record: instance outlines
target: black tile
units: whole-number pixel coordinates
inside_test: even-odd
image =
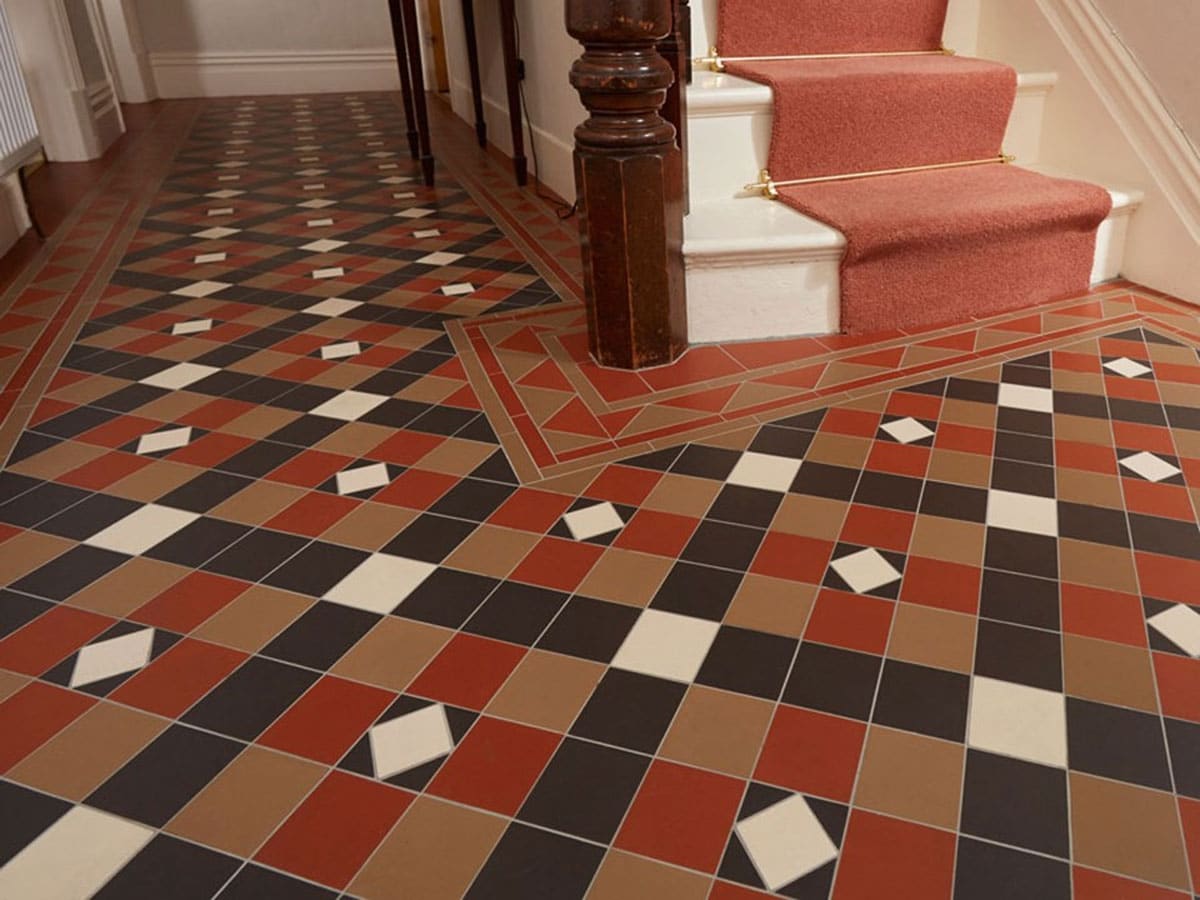
[[[859,470],[850,468],[813,462],[805,462],[790,488],[791,492],[832,499],[849,501],[853,496],[859,479]]]
[[[1134,548],[1146,552],[1196,560],[1200,560],[1200,530],[1195,523],[1131,513],[1129,513],[1129,523]]]
[[[87,798],[87,805],[160,828],[181,809],[242,751],[243,746],[237,742],[178,724],[170,726]]]
[[[1069,697],[1067,701],[1067,730],[1070,769],[1164,790],[1171,790],[1171,782],[1161,720],[1155,715]]]
[[[945,394],[946,398],[976,402],[992,405],[997,404],[999,392],[999,384],[952,377],[948,382]]]
[[[783,702],[846,716],[866,721],[870,714],[881,662],[879,657],[824,645],[805,642],[800,647],[783,696]]]
[[[106,696],[134,675],[134,671],[114,675],[74,687],[75,690],[95,696]],[[64,686],[69,686],[77,663],[79,652],[71,654],[40,676],[44,680]],[[144,625],[126,621],[120,621],[89,641],[80,651],[87,647],[138,632],[146,630]],[[179,640],[180,636],[160,628],[154,630],[151,637],[150,660],[154,660],[163,654]]]
[[[432,513],[483,522],[504,503],[513,492],[514,488],[504,484],[468,478],[463,480],[436,502],[430,509]]]
[[[865,470],[853,497],[856,503],[913,512],[917,511],[920,500],[923,481],[919,479]]]
[[[1054,464],[1054,445],[1052,439],[1009,432],[997,432],[994,450],[994,457],[1050,466]]]
[[[665,734],[686,691],[686,685],[640,674],[611,668],[601,679],[591,697],[571,728],[571,734],[647,753],[654,753]]]
[[[332,666],[381,619],[375,613],[322,601],[315,604],[260,651],[264,655],[325,671]]]
[[[1108,408],[1105,396],[1063,391],[1055,391],[1054,396],[1054,411],[1061,415],[1073,415],[1082,417],[1108,419]]]
[[[578,900],[585,895],[605,852],[602,847],[572,839],[514,822],[509,826],[476,878],[466,896],[466,900],[526,900],[535,896],[539,900]]]
[[[933,481],[926,481],[920,505],[920,514],[980,523],[985,522],[988,498],[987,491],[983,489]]]
[[[729,476],[742,454],[736,451],[693,444],[688,444],[674,461],[670,468],[673,473],[724,481]]]
[[[1002,379],[1003,383],[1048,388],[1052,386],[1052,374],[1050,370],[1042,367],[1032,367],[1015,363],[1005,363],[1002,368]]]
[[[363,416],[359,420],[365,423],[385,426],[392,428],[409,428],[414,420],[423,414],[429,408],[424,404],[396,399],[388,399]]]
[[[261,403],[269,403],[277,407],[299,412],[308,413],[337,396],[339,392],[335,389],[312,384],[307,384],[296,387],[293,383],[279,380],[277,385],[265,386],[263,382],[271,382],[277,379],[261,379],[254,387],[259,388],[262,393],[256,400]],[[252,400],[252,398],[244,395],[238,399]]]
[[[24,492],[0,506],[0,522],[20,527],[32,527],[58,514],[91,496],[88,491],[57,484],[52,482],[45,482],[39,486]]]
[[[678,561],[656,593],[650,605],[653,608],[716,621],[722,620],[743,579],[741,573],[699,565],[684,561]]]
[[[266,577],[265,583],[274,587],[316,597],[322,597],[371,555],[367,552],[315,540]]]
[[[247,741],[252,740],[264,730],[316,681],[319,674],[290,665],[258,657],[252,657],[194,706],[181,720],[188,723]]]
[[[765,530],[713,521],[702,521],[682,553],[680,558],[699,563],[742,571],[749,567],[765,535]]]
[[[1066,771],[970,749],[967,754],[960,829],[963,833],[1063,858],[1067,857],[1069,850]]]
[[[963,674],[888,659],[884,666],[873,718],[874,723],[962,743],[965,737],[970,680]]]
[[[8,590],[1,590],[0,595],[0,639],[7,636],[50,609],[54,605],[47,601],[25,596]]]
[[[800,431],[793,427],[781,427],[774,425],[764,425],[758,433],[747,449],[752,452],[798,459],[802,459],[807,452],[815,436],[812,432]]]
[[[1055,469],[1045,466],[997,458],[993,463],[991,483],[992,488],[1022,494],[1053,498],[1056,492]]]
[[[38,530],[44,532],[81,541],[91,537],[140,508],[141,504],[127,499],[98,494],[93,494],[80,502],[61,512],[38,526]]]
[[[1007,572],[986,569],[983,574],[980,612],[981,616],[1013,623],[1058,630],[1060,626],[1059,597],[1059,586],[1055,581]]]
[[[259,527],[204,565],[204,570],[256,583],[309,543],[310,539]]]
[[[999,622],[981,620],[978,625],[974,673],[979,675],[1054,691],[1062,691],[1062,669],[1061,636],[1056,633]]]
[[[4,815],[0,816],[0,867],[8,861],[73,807],[71,803],[4,781],[0,780],[0,809],[4,809]]]
[[[251,530],[250,526],[202,516],[143,554],[148,557],[193,568],[197,568],[242,538]]]
[[[123,412],[130,412],[137,409],[146,404],[166,396],[169,392],[163,389],[140,384],[133,384],[93,402],[98,406],[108,409]]]
[[[217,900],[336,900],[337,894],[314,885],[249,863],[241,870],[217,896]]]
[[[798,644],[796,640],[772,634],[722,625],[702,665],[696,681],[714,687],[773,700],[777,699]]]
[[[93,896],[94,900],[130,900],[136,898],[170,897],[174,900],[210,900],[242,864],[242,860],[165,835],[159,834]]]
[[[568,737],[560,745],[518,814],[519,819],[604,844],[612,840],[627,810],[650,762],[649,757]]]
[[[998,410],[996,426],[997,430],[1015,432],[1023,434],[1049,437],[1053,437],[1053,418],[1052,414],[1011,408],[1003,407]]]
[[[113,419],[115,415],[112,411],[90,406],[82,406],[53,418],[39,423],[32,427],[40,433],[64,438],[76,437]]]
[[[1059,532],[1061,537],[1087,541],[1119,547],[1130,547],[1129,531],[1124,511],[1059,501],[1058,506]]]
[[[426,513],[417,518],[384,548],[384,552],[411,559],[434,563],[440,563],[456,549],[478,526],[474,523]]]
[[[1200,724],[1168,718],[1164,719],[1176,790],[1179,794],[1200,800]]]
[[[423,791],[447,759],[447,753],[419,765],[380,779],[386,783],[416,792]],[[339,768],[373,778],[377,778],[374,756],[369,732],[357,742],[338,764]],[[478,713],[449,706],[443,706],[453,746],[457,746],[479,717]],[[434,705],[431,701],[402,694],[376,721],[375,726],[387,723]]]
[[[214,467],[226,472],[254,478],[262,478],[300,453],[301,449],[296,446],[260,440],[218,464]]]
[[[498,450],[469,474],[474,478],[495,481],[507,484],[518,485],[519,480],[512,469],[503,450]],[[629,464],[628,459],[624,464]]]
[[[413,373],[387,370],[383,370],[374,374],[361,383],[355,386],[355,390],[363,392],[385,395],[394,395],[418,380],[419,376]]]
[[[537,644],[539,648],[606,663],[611,661],[640,615],[636,608],[583,597],[573,597],[558,615]]]
[[[464,627],[465,631],[529,646],[535,642],[566,602],[568,594],[514,582],[505,582],[500,585],[468,621]]]
[[[1057,556],[1057,540],[1052,537],[996,528],[988,528],[986,538],[985,565],[990,568],[1055,579],[1058,573]]]
[[[159,504],[198,513],[205,513],[255,482],[251,479],[214,470],[210,470],[171,491],[155,502]]]
[[[303,415],[269,435],[269,440],[275,443],[288,444],[304,447],[313,447],[347,424],[339,420],[317,416]]]
[[[1036,898],[1040,900],[1071,900],[1072,895],[1070,867],[1068,863],[965,837],[960,837],[955,872],[954,900],[1012,900],[1016,898]]]
[[[427,411],[406,426],[409,430],[449,436],[454,435],[471,424],[480,415],[477,411],[445,406],[436,406]]]
[[[64,600],[101,578],[128,560],[126,555],[81,544],[42,566],[11,585],[14,590],[52,600]]]
[[[709,519],[763,528],[767,528],[771,523],[783,499],[783,495],[776,492],[727,484],[721,490],[706,516]]]
[[[1200,431],[1200,408],[1166,405],[1165,410],[1171,428]]]
[[[400,605],[393,614],[403,617],[453,628],[459,628],[478,608],[499,583],[496,579],[440,567],[421,583]]]
[[[892,581],[869,590],[857,591],[833,569],[832,562],[839,562],[871,548],[842,543],[838,543],[833,552],[830,565],[822,582],[824,586],[848,593],[855,593],[887,599],[898,599],[903,574],[906,564],[906,557],[901,553],[885,550],[875,550],[899,575]]]
[[[1113,420],[1149,425],[1165,426],[1169,423],[1161,404],[1109,396],[1108,401],[1109,411]]]
[[[0,475],[0,504],[4,504],[17,497],[45,483],[37,479],[19,475],[11,471],[2,471]],[[11,464],[17,460],[9,460]]]

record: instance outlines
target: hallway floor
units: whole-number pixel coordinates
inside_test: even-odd
[[[163,104],[0,299],[0,450],[10,455],[0,483],[0,897],[481,899],[748,900],[757,897],[916,900],[1189,900],[1200,888],[1200,329],[1195,309],[1126,282],[1011,315],[922,332],[697,348],[675,366],[637,374],[602,371],[587,361],[576,236],[441,111],[436,117],[437,187],[415,180],[394,97],[369,94]]]

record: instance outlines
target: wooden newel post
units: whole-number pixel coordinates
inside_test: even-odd
[[[670,66],[658,51],[658,43],[672,31],[672,0],[566,0],[567,31],[584,45],[584,52],[571,69],[571,80],[591,116],[576,130],[575,165],[591,352],[600,365],[632,369],[667,364],[682,354],[687,346],[686,303],[682,254],[683,206],[683,159],[677,144],[675,128],[660,115],[674,77]]]

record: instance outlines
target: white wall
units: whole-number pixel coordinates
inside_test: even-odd
[[[4,255],[30,226],[19,190],[16,175],[0,180],[0,256]]]
[[[569,200],[575,196],[573,165],[574,129],[587,115],[569,79],[569,69],[583,49],[566,31],[563,4],[546,0],[517,0],[516,7],[521,36],[521,55],[526,62],[525,92],[541,170],[539,177],[552,191]],[[489,140],[507,154],[512,154],[505,77],[501,47],[498,3],[476,0],[476,21],[485,111]],[[474,115],[459,0],[441,0],[454,112],[473,125]],[[532,172],[534,164],[526,131],[526,152]]]

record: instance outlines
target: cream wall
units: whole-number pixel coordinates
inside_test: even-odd
[[[16,176],[12,175],[6,178],[0,179],[0,256],[7,252],[12,246],[29,227],[29,223],[24,208]],[[8,286],[0,283],[0,292]]]

